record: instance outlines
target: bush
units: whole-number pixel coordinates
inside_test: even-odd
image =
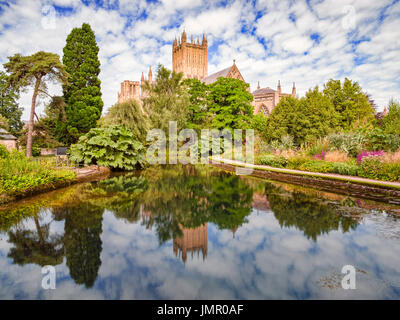
[[[324,161],[314,160],[308,160],[299,166],[299,170],[314,172],[327,173],[332,173],[333,171],[333,163],[328,162]]]
[[[355,163],[345,162],[335,162],[337,163],[332,163],[333,174],[334,173],[335,173],[343,175],[357,176],[358,171],[358,167]]]
[[[362,160],[359,166],[358,175],[362,177],[373,179],[377,179],[387,181],[400,181],[400,163],[387,163],[383,162],[381,158],[375,157],[367,157]]]
[[[283,168],[286,166],[287,162],[287,161],[284,157],[280,156],[270,155],[264,155],[259,159],[259,163],[263,165],[265,165],[279,168]]]
[[[108,167],[114,169],[132,170],[136,168],[143,168],[145,164],[145,149],[141,142],[125,127],[117,125],[113,125],[105,128],[93,128],[86,134],[80,137],[78,143],[70,147],[70,159],[76,163],[83,163],[86,165],[95,164]]]
[[[364,158],[376,157],[380,157],[384,155],[386,153],[382,150],[378,150],[380,151],[364,151],[360,152],[357,156],[357,164],[361,164]]]
[[[356,157],[359,152],[363,150],[366,142],[365,136],[362,133],[358,132],[356,133],[344,133],[332,134],[327,137],[330,143],[334,150],[339,150],[348,154],[353,157]]]
[[[6,147],[2,144],[0,144],[0,159],[3,159],[8,158],[10,153],[9,152]]]
[[[298,169],[300,166],[308,161],[310,161],[310,159],[304,155],[298,154],[300,155],[298,155],[291,157],[287,160],[287,164],[286,167],[292,169]]]

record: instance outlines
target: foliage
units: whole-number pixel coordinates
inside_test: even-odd
[[[354,82],[347,78],[346,77],[342,84],[340,80],[334,80],[332,79],[325,84],[323,92],[324,96],[328,97],[333,104],[335,109],[339,115],[339,126],[346,130],[354,128],[355,124],[363,120],[372,121],[374,118],[375,111],[366,94],[362,92],[360,85],[356,82]]]
[[[164,66],[160,65],[158,67],[156,79],[154,85],[146,82],[144,87],[147,97],[143,100],[144,108],[149,115],[153,128],[161,129],[165,132],[169,132],[168,130],[170,121],[176,121],[178,132],[186,126],[188,114],[189,98],[182,81],[183,79],[183,74],[168,70]]]
[[[275,167],[282,168],[286,166],[287,162],[287,160],[283,157],[270,154],[271,155],[265,155],[259,158],[258,161],[260,164]]]
[[[261,113],[258,113],[252,117],[251,124],[251,129],[255,130],[255,132],[259,135],[265,140],[267,139],[268,121],[268,117]]]
[[[382,123],[382,127],[385,132],[385,133],[399,136],[400,134],[400,103],[393,100],[389,101],[388,114],[383,118]]]
[[[132,100],[122,103],[113,105],[108,111],[106,115],[99,120],[100,127],[104,127],[112,125],[120,125],[124,126],[130,130],[142,143],[146,143],[146,138],[147,132],[150,126],[148,117],[144,113],[138,101]]]
[[[330,141],[328,139],[324,138],[319,138],[309,143],[305,143],[302,147],[306,154],[310,156],[320,155],[323,153],[327,152],[331,147]]]
[[[49,104],[45,105],[44,115],[40,119],[40,123],[47,136],[53,140],[61,142],[67,133],[65,132],[66,112],[66,105],[63,96],[53,96]],[[63,143],[57,143],[62,144]]]
[[[208,91],[207,99],[208,113],[212,118],[211,123],[211,127],[221,130],[225,128],[238,129],[246,129],[250,128],[251,122],[253,115],[253,108],[250,103],[253,97],[247,89],[249,85],[237,79],[221,77],[214,82],[208,85]]]
[[[360,152],[357,156],[357,163],[360,164],[363,160],[364,158],[371,157],[380,157],[384,155],[386,153],[382,150],[377,150],[379,151],[366,151]]]
[[[325,97],[316,86],[313,90],[309,90],[304,98],[299,99],[291,97],[284,97],[273,110],[269,119],[268,133],[267,136],[269,141],[276,140],[280,140],[282,136],[289,134],[293,136],[295,145],[299,145],[305,142],[309,142],[324,136],[333,131],[337,124],[337,116],[333,106],[328,97]]]
[[[28,192],[34,188],[44,185],[65,181],[71,180],[75,178],[75,173],[67,170],[55,170],[52,165],[37,161],[27,158],[22,154],[15,150],[14,150],[8,158],[0,159],[0,194],[5,193],[9,195],[18,195],[22,193]]]
[[[19,91],[11,87],[7,87],[7,74],[0,70],[0,118],[3,117],[7,120],[7,131],[16,136],[17,136],[23,125],[21,118],[23,112],[23,108],[19,107],[18,103],[19,95]]]
[[[145,149],[140,141],[138,141],[131,131],[122,126],[114,125],[104,128],[92,128],[87,134],[80,137],[78,143],[70,147],[70,160],[77,163],[83,163],[86,165],[95,164],[109,167],[113,169],[132,170],[136,168],[143,168],[145,164]]]
[[[367,140],[364,134],[360,132],[352,132],[348,133],[343,133],[331,134],[327,137],[334,150],[339,150],[344,152],[352,156],[352,157],[356,157],[359,152],[363,149],[365,144]]]
[[[4,64],[5,69],[9,74],[6,87],[10,87],[15,90],[22,89],[26,89],[27,87],[34,86],[31,109],[28,128],[27,145],[27,156],[32,157],[32,144],[34,125],[34,119],[37,95],[43,94],[47,95],[47,81],[66,83],[67,74],[57,54],[40,51],[30,56],[21,56],[19,53],[9,58],[9,62]]]
[[[54,148],[62,145],[57,141],[50,135],[47,127],[41,122],[36,121],[34,124],[34,130],[35,134],[32,138],[32,155],[36,157],[35,149],[39,150],[40,154],[40,148]],[[25,127],[21,132],[18,141],[18,145],[22,147],[26,148],[27,144],[28,128]]]
[[[0,144],[0,159],[4,159],[9,157],[10,154],[7,148],[2,144]]]
[[[335,173],[343,175],[357,176],[358,174],[358,167],[355,163],[351,161],[346,161],[348,162],[334,162],[332,163],[332,167],[333,173]]]
[[[64,97],[66,105],[66,122],[62,130],[66,133],[61,140],[65,143],[73,143],[77,141],[80,136],[96,126],[96,122],[100,118],[103,106],[103,102],[101,96],[101,82],[98,77],[100,72],[100,62],[98,56],[99,48],[96,42],[95,35],[89,24],[83,23],[81,28],[75,28],[71,31],[66,40],[66,44],[63,50],[63,62],[67,71],[70,75],[69,83],[63,86]]]
[[[186,79],[182,82],[187,87],[187,91],[189,95],[188,115],[187,124],[187,128],[194,129],[198,131],[201,130],[207,121],[207,85],[203,82],[197,79]]]

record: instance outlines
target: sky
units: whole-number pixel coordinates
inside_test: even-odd
[[[101,90],[104,103],[103,115],[116,101],[122,80],[139,80],[142,72],[146,74],[150,65],[155,73],[158,64],[162,64],[168,68],[172,68],[172,42],[185,28],[189,40],[192,35],[195,39],[205,33],[208,38],[208,74],[230,67],[234,60],[245,80],[255,90],[259,81],[261,86],[275,89],[280,79],[283,92],[290,93],[294,81],[300,98],[309,89],[317,85],[321,87],[330,79],[343,79],[347,77],[358,82],[366,93],[370,94],[380,110],[387,106],[390,99],[399,100],[400,93],[400,0],[310,0],[306,1],[262,0],[245,1],[233,0],[214,1],[206,0],[164,0],[158,1],[130,0],[25,0],[0,1],[0,64],[7,62],[9,57],[17,53],[29,55],[41,50],[57,53],[61,57],[67,36],[73,28],[88,22],[94,31],[99,48]],[[24,107],[23,120],[28,119],[32,93],[29,89],[20,96],[20,105]],[[61,85],[49,85],[50,95],[61,94]],[[37,109],[40,115],[47,100],[43,99]]]

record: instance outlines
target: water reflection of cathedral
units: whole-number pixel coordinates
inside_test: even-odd
[[[208,222],[196,228],[181,228],[182,232],[182,236],[178,237],[173,240],[173,250],[176,256],[180,257],[184,263],[186,262],[188,253],[192,256],[192,260],[194,256],[200,257],[200,253],[201,251],[203,262],[207,256],[208,242]]]

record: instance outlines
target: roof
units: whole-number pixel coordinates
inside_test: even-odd
[[[18,139],[14,136],[8,133],[5,129],[1,128],[0,129],[0,140],[16,140]]]
[[[205,84],[209,84],[215,82],[220,77],[226,77],[231,69],[233,67],[231,66],[227,68],[212,74],[202,79],[201,81],[205,83]]]
[[[256,90],[251,94],[256,95],[262,95],[270,93],[275,93],[276,91],[268,87],[264,88],[261,88]]]

